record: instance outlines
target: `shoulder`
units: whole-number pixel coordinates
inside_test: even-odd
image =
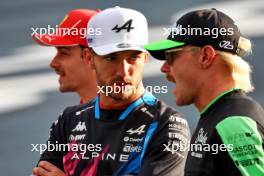
[[[253,133],[257,140],[257,138],[261,138],[259,131],[259,125],[255,120],[250,117],[246,116],[234,116],[236,115],[227,117],[221,121],[216,125],[216,129],[221,138],[226,140],[226,141],[224,141],[229,143],[233,140],[230,139],[238,137],[244,138],[244,140],[248,140],[247,137],[253,137]],[[231,140],[231,141],[227,141],[229,140]]]
[[[77,105],[66,107],[60,115],[58,119],[59,122],[63,122],[74,119],[73,117],[76,117],[81,115],[82,113],[92,111],[94,108],[94,101],[90,101],[90,102],[83,104]]]
[[[158,99],[157,105],[157,109],[159,113],[159,117],[158,121],[164,122],[168,122],[173,123],[180,124],[187,127],[188,125],[188,123],[184,115],[177,110],[171,107],[165,103],[159,100]]]
[[[263,115],[264,117],[264,111],[262,107],[259,103],[249,96],[242,92],[238,92],[240,93],[233,94],[230,96],[226,97],[218,103],[214,110],[213,115],[218,114],[220,118],[219,120],[223,120],[227,117],[234,116],[244,116],[249,117],[263,126],[264,124],[264,120]]]
[[[186,119],[183,114],[171,107],[162,101],[157,99],[156,105],[154,107],[156,111],[156,118],[155,116],[157,123],[157,131],[156,129],[157,134],[161,135],[163,139],[163,140],[172,141],[176,140],[185,142],[189,141],[190,137],[190,131],[188,123]]]

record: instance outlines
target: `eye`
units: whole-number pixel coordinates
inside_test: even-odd
[[[59,51],[59,54],[62,55],[68,55],[69,53],[69,52],[65,50],[63,50]]]
[[[139,55],[133,55],[129,58],[131,61],[135,61],[141,58],[141,56]]]
[[[104,59],[108,61],[113,61],[115,59],[112,57],[105,57]]]
[[[107,61],[113,61],[114,59],[114,57],[110,56],[108,56],[103,58]]]
[[[65,52],[61,52],[62,55],[67,55],[69,53]]]
[[[172,53],[172,57],[177,58],[180,56],[181,52],[179,50],[178,52],[174,52]]]

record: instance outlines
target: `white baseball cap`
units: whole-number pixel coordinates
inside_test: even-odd
[[[137,11],[132,9],[122,8],[116,6],[116,7],[103,10],[92,17],[88,23],[87,29],[97,31],[96,35],[87,35],[88,37],[87,39],[90,47],[93,49],[96,54],[101,55],[105,55],[116,52],[127,50],[135,50],[139,51],[148,52],[144,49],[144,45],[148,43],[148,28],[147,21],[144,15]]]

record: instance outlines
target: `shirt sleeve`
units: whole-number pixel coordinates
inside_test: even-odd
[[[63,137],[62,128],[63,128],[62,115],[60,115],[58,119],[54,122],[53,123],[50,129],[50,134],[48,139],[46,143],[46,149],[41,155],[39,162],[42,161],[47,161],[59,168],[59,169],[64,170],[63,165],[63,152],[60,150],[59,145],[59,144],[63,144],[63,140],[62,142]]]
[[[263,127],[256,122],[252,118],[244,116],[231,116],[218,123],[216,127],[217,132],[221,139],[224,144],[228,145],[232,144],[232,150],[228,150],[229,160],[232,160],[234,166],[233,170],[238,169],[243,176],[256,175],[264,175],[264,163],[263,140]]]
[[[155,176],[184,176],[184,168],[186,160],[187,154],[187,143],[189,143],[190,137],[190,133],[189,128],[187,122],[180,114],[176,113],[172,114],[164,113],[164,114],[158,124],[154,134],[152,136],[145,153],[139,175],[146,176],[144,175]]]

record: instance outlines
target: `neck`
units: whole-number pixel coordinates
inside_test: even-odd
[[[91,85],[84,87],[80,88],[77,92],[80,97],[84,102],[88,102],[95,98],[97,94],[98,88],[97,89],[96,85]]]
[[[198,97],[194,100],[194,104],[200,113],[201,112],[205,109],[210,102],[211,102],[218,96],[222,93],[236,87],[233,80],[225,80],[223,81],[216,81],[218,82],[212,81],[207,81],[208,84],[203,86],[198,94]],[[214,84],[210,84],[213,82],[214,82]]]
[[[120,109],[120,107],[123,107],[128,106],[135,101],[140,98],[143,94],[144,93],[140,91],[136,91],[136,93],[133,93],[129,98],[125,99],[117,99],[110,97],[112,96],[107,95],[109,96],[104,95],[106,94],[100,93],[99,99],[100,97],[100,102],[103,102],[104,107],[110,107],[114,109]],[[142,87],[143,89],[143,84],[141,83],[140,87]],[[141,90],[143,90],[142,88]]]

